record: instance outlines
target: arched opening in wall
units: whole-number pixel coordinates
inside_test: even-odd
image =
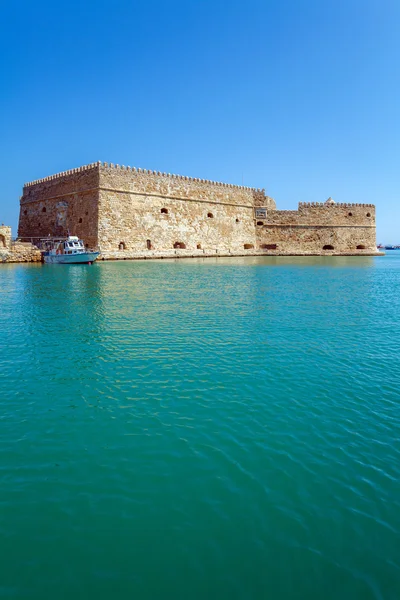
[[[358,245],[357,245],[356,249],[362,250],[366,249],[366,246],[362,244]]]
[[[263,222],[261,221],[257,221],[257,226],[262,226],[263,224]]]
[[[42,213],[46,213],[47,211],[46,207],[43,207],[42,209]]]
[[[214,217],[213,213],[209,212],[207,214],[208,219],[209,218],[214,218]]]
[[[239,223],[240,222],[239,218],[236,218],[236,223]]]
[[[353,214],[354,213],[350,212],[348,214],[349,217],[353,216]]]
[[[324,245],[323,248],[323,250],[334,250],[334,246],[327,244],[329,245]]]
[[[161,208],[161,214],[168,214],[168,209],[166,208]]]
[[[175,242],[173,246],[176,249],[186,249],[186,245],[182,242]]]
[[[254,245],[249,243],[245,243],[247,244],[244,244],[244,249],[253,249],[254,247]]]
[[[197,249],[202,249],[202,247],[200,243],[197,244]]]
[[[126,245],[125,242],[121,241],[118,246],[119,250],[124,250],[126,249]]]
[[[147,239],[146,241],[146,245],[148,250],[151,250],[152,248],[151,240]]]
[[[366,215],[367,217],[371,217],[371,213],[370,215],[369,211]]]
[[[27,210],[24,210],[24,214],[26,217],[27,213]]]
[[[0,247],[6,247],[5,236],[1,234],[0,235]]]
[[[79,218],[79,223],[82,223],[82,218]]]
[[[85,215],[88,216],[88,211],[87,212],[86,210]]]
[[[276,250],[277,248],[277,244],[261,244],[260,247],[262,249],[272,250]]]

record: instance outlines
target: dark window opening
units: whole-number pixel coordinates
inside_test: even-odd
[[[24,210],[24,215],[27,215],[27,210]]]
[[[352,212],[349,212],[348,215],[349,216],[351,217],[353,214]]]
[[[184,243],[180,242],[175,242],[173,246],[176,249],[186,249],[186,245]]]
[[[1,235],[0,236],[0,245],[3,245],[1,246],[6,247],[5,236]]]
[[[236,219],[236,223],[239,223],[240,221],[237,217]]]
[[[118,248],[120,249],[118,250],[124,250],[126,249],[126,245],[124,241],[123,243],[122,240],[119,244]]]
[[[207,215],[208,218],[213,218],[213,213],[209,212]]]
[[[161,210],[161,214],[168,214],[168,209],[166,208],[162,208]]]
[[[200,243],[198,244],[197,245],[197,249],[201,249],[202,248]]]
[[[277,248],[277,244],[262,244],[261,243],[260,248],[265,249],[272,250],[276,250]]]
[[[82,223],[82,218],[80,218],[79,221],[79,223]]]
[[[253,249],[254,247],[254,245],[252,244],[246,243],[248,244],[244,244],[244,249]]]
[[[147,239],[146,241],[147,249],[149,250],[153,249],[152,248],[151,240]]]
[[[42,210],[43,213],[46,213],[46,207],[43,207]]]
[[[88,211],[86,211],[85,213],[86,217],[88,215]]]
[[[257,226],[262,226],[263,224],[263,222],[261,221],[257,221]]]
[[[369,217],[371,217],[371,214],[368,212],[366,216]]]
[[[334,250],[334,246],[327,244],[329,245],[324,245],[323,248],[323,250]]]
[[[358,244],[356,248],[362,250],[366,249],[366,246],[361,244],[359,246]]]

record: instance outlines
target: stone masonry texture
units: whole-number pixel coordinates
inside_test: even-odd
[[[361,254],[376,254],[375,207],[371,204],[336,204],[330,198],[324,203],[300,203],[297,211],[276,210],[275,202],[263,190],[98,162],[25,184],[20,202],[19,239],[28,242],[44,236],[78,235],[89,248],[98,248],[105,259],[264,254],[280,255]]]

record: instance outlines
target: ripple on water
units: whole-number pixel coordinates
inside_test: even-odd
[[[3,541],[0,598],[80,597],[141,597],[322,598],[396,598],[400,584],[400,566],[398,561],[400,450],[399,393],[400,385],[399,256],[380,259],[231,259],[98,264],[88,267],[53,269],[15,265],[0,271],[0,435],[1,533]]]

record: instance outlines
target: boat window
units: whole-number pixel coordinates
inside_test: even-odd
[[[73,247],[73,242],[68,242],[69,247],[73,248],[71,247]]]

